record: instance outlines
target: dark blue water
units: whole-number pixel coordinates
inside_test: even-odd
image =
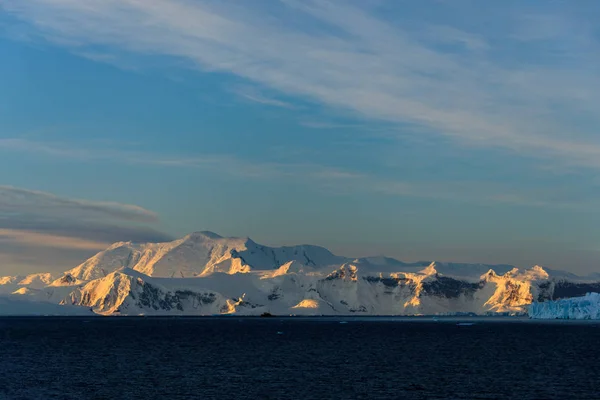
[[[600,327],[595,324],[553,324],[480,319],[473,326],[457,326],[453,319],[438,322],[406,319],[349,319],[342,325],[339,319],[232,318],[153,319],[149,318],[32,318],[0,319],[0,399],[7,399],[330,399],[496,399],[500,398],[535,399],[600,398]]]

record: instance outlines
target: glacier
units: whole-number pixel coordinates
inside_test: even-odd
[[[600,293],[588,293],[584,296],[562,299],[553,301],[537,302],[532,303],[528,308],[528,314],[531,318],[538,319],[564,319],[587,320],[595,320],[600,319]]]
[[[11,314],[18,301],[27,301],[27,308],[40,302],[40,308],[52,304],[67,312],[92,312],[102,315],[259,315],[266,312],[277,315],[445,315],[461,313],[487,315],[525,314],[532,303],[584,295],[589,292],[600,292],[600,282],[597,276],[583,277],[538,266],[522,269],[507,265],[467,264],[427,261],[408,263],[387,257],[350,258],[336,255],[321,246],[307,245],[272,247],[259,244],[248,238],[227,238],[212,232],[204,231],[190,234],[180,239],[163,243],[118,242],[61,274],[40,273],[27,276],[0,277],[0,295],[11,300],[0,304],[0,315]]]

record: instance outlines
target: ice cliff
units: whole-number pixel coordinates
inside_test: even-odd
[[[561,319],[592,320],[600,319],[600,293],[588,293],[584,296],[580,297],[567,298],[558,300],[541,302],[534,302],[529,306],[528,313],[531,318],[538,319]]]

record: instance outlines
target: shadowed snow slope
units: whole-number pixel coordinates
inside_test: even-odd
[[[118,242],[57,278],[44,273],[25,277],[0,277],[0,294],[10,294],[12,298],[88,307],[99,314],[112,315],[166,314],[197,315],[228,314],[256,315],[266,312],[283,315],[292,314],[317,315],[332,314],[409,315],[419,314],[488,313],[524,313],[531,302],[578,296],[600,289],[597,279],[581,278],[567,272],[548,270],[538,266],[523,271],[508,265],[467,264],[428,262],[405,263],[388,257],[373,257],[354,259],[337,256],[322,247],[307,245],[274,248],[258,244],[247,238],[225,238],[210,232],[198,232],[168,243],[144,243]]]
[[[40,316],[49,315],[53,316],[58,315],[94,315],[92,311],[88,308],[73,306],[66,306],[48,302],[38,301],[32,301],[29,299],[22,296],[14,295],[4,295],[0,297],[0,316]]]

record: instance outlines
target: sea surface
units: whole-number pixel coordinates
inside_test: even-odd
[[[537,322],[526,319],[456,318],[155,318],[101,317],[97,318],[0,318],[0,399],[410,399],[600,399],[600,323]]]

